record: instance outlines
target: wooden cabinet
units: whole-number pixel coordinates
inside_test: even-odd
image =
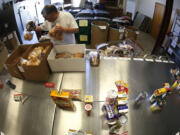
[[[152,24],[151,34],[153,38],[157,39],[161,26],[164,14],[165,9],[165,5],[158,3],[156,3],[155,6],[154,14]]]

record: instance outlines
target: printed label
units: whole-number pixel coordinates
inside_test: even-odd
[[[82,27],[87,27],[88,25],[88,20],[80,20],[79,22],[79,26]]]
[[[13,38],[13,34],[9,34],[8,37],[9,40]]]
[[[80,35],[80,41],[88,41],[88,36],[86,35]]]
[[[18,66],[18,68],[20,71],[21,72],[25,72],[22,66]]]

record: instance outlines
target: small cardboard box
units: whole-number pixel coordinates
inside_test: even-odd
[[[71,44],[69,45],[56,45],[51,51],[50,55],[48,57],[48,62],[52,72],[70,71],[85,71],[85,57],[83,58],[57,58],[57,59],[55,58],[56,54],[66,52],[73,53],[71,54],[78,53],[84,53],[85,51],[85,45],[83,44]]]
[[[4,65],[6,60],[8,57],[8,53],[7,49],[6,49],[4,44],[1,42],[0,43],[0,72],[2,72],[3,68]]]
[[[25,54],[29,47],[31,47],[31,45],[22,45],[20,46],[14,50],[10,56],[8,58],[5,63],[6,66],[8,71],[11,75],[11,76],[16,77],[20,79],[25,79],[23,75],[19,70],[18,67],[19,62],[21,57]]]
[[[26,78],[24,79],[35,81],[47,81],[49,78],[50,74],[50,70],[48,65],[47,58],[52,48],[52,43],[48,42],[44,42],[46,43],[38,43],[31,46],[23,56],[24,59],[27,59],[29,55],[30,51],[31,53],[32,51],[35,47],[43,46],[47,46],[45,47],[49,46],[49,47],[45,55],[43,56],[42,57],[40,64],[37,66],[32,66],[22,65],[21,67],[19,63],[18,67],[20,71],[23,75]]]

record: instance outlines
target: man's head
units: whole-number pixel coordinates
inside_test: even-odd
[[[46,5],[43,9],[41,13],[45,19],[46,20],[50,22],[54,22],[57,18],[58,16],[58,12],[57,8],[53,5]]]

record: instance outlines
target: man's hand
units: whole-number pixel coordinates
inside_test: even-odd
[[[55,31],[59,33],[65,32],[65,28],[61,26],[55,26]]]

